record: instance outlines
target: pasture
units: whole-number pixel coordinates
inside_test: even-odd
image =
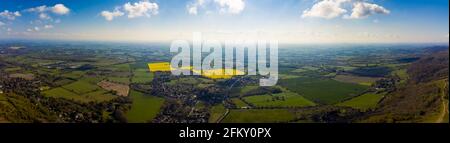
[[[209,123],[215,123],[225,114],[226,110],[224,106],[222,105],[224,104],[220,104],[218,105],[212,106],[209,111],[210,116],[209,119]]]
[[[99,89],[99,87],[97,85],[91,84],[87,82],[83,81],[80,80],[70,84],[66,85],[65,85],[62,87],[72,92],[79,94],[83,94],[94,91]]]
[[[286,90],[283,90],[283,92],[278,94],[268,95],[258,95],[254,96],[244,97],[244,100],[258,107],[300,107],[311,106],[315,106],[315,103],[301,96],[296,93]]]
[[[338,105],[336,106],[341,106],[350,107],[364,111],[375,108],[380,100],[382,99],[384,95],[382,94],[367,93],[344,102],[336,104]]]
[[[87,93],[83,95],[79,95],[63,88],[53,88],[55,89],[48,90],[42,93],[46,96],[49,97],[58,98],[62,98],[70,100],[72,100],[85,103],[92,102],[98,102],[109,101],[117,97],[118,96],[114,96],[106,91],[102,90],[96,91],[89,93]]]
[[[244,102],[238,98],[234,98],[230,100],[237,106],[235,107],[239,108],[248,107],[248,105]]]
[[[126,85],[130,84],[130,78],[124,77],[109,77],[107,78],[109,82],[110,81],[115,83],[124,84],[128,84]]]
[[[350,75],[339,75],[335,76],[334,80],[347,83],[359,84],[361,85],[370,86],[376,82],[376,81],[382,79],[380,78],[370,77],[366,77]]]
[[[149,69],[135,69],[137,70],[133,70],[133,76],[131,80],[132,80],[132,83],[147,83],[152,81],[154,77],[153,73],[151,73],[147,70]]]
[[[333,104],[355,96],[357,96],[367,89],[368,89],[368,86],[340,82],[333,80],[329,79],[307,78],[296,78],[294,79],[284,79],[280,80],[279,84],[289,90],[299,94],[308,99],[314,102],[324,104]]]
[[[131,110],[126,113],[126,116],[129,123],[145,123],[149,122],[157,116],[165,100],[161,98],[147,95],[145,95],[142,93],[132,90],[131,89],[130,96],[132,98],[133,104],[132,102]]]

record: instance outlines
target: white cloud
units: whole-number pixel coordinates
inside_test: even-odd
[[[48,7],[45,5],[40,6],[32,8],[30,8],[24,11],[30,12],[34,12],[42,14],[43,13],[47,13],[45,12],[49,11],[55,14],[61,15],[65,15],[69,13],[70,13],[70,9],[63,4],[57,4],[51,7]]]
[[[60,20],[58,19],[54,21],[52,17],[58,15],[65,15],[69,13],[70,13],[70,9],[68,8],[63,4],[56,4],[56,5],[49,7],[45,5],[40,6],[23,10],[27,12],[37,13],[39,15],[37,15],[40,20],[36,20],[35,22],[30,22],[30,24],[37,23],[50,23],[48,22],[60,23]]]
[[[43,20],[48,20],[52,18],[48,15],[49,14],[44,13],[40,13],[39,16],[39,18]]]
[[[193,15],[197,15],[198,13],[198,11],[199,7],[204,6],[205,2],[205,0],[196,0],[195,2],[187,5],[187,9],[189,14]]]
[[[13,30],[11,28],[7,28],[7,32],[11,32]]]
[[[6,24],[0,21],[0,27],[5,25]]]
[[[44,28],[47,29],[51,29],[55,27],[52,25],[45,25]]]
[[[246,5],[245,0],[195,0],[191,3],[190,3],[186,6],[187,10],[187,12],[191,15],[196,15],[198,14],[200,9],[204,9],[207,10],[206,14],[210,14],[212,9],[208,9],[208,6],[213,6],[217,7],[222,14],[239,14],[245,9]]]
[[[245,4],[244,0],[215,0],[216,3],[219,4],[221,13],[239,14],[240,13],[244,10],[246,5]]]
[[[41,6],[39,6],[34,8],[30,8],[25,11],[29,12],[35,12],[42,13],[48,10],[48,7],[45,5]]]
[[[102,11],[101,13],[101,17],[102,15],[107,21],[111,21],[116,17],[122,16],[125,14],[117,9],[113,12],[106,11]]]
[[[157,3],[153,3],[148,0],[141,0],[141,1],[133,3],[129,2],[120,7],[116,7],[114,11],[111,11],[105,10],[100,13],[101,16],[105,18],[105,20],[110,21],[114,20],[115,16],[116,17],[124,16],[126,14],[128,18],[135,18],[144,16],[149,17],[153,15],[157,15],[159,12],[159,7]]]
[[[11,20],[15,20],[16,17],[20,17],[21,16],[20,12],[16,11],[17,12],[11,12],[7,10],[2,11],[4,12],[0,12],[0,17],[1,17]]]
[[[152,15],[157,15],[158,13],[159,7],[157,3],[152,3],[147,0],[143,0],[136,3],[131,4],[130,2],[126,3],[123,7],[123,9],[127,12],[128,16],[128,18],[134,18],[144,16],[150,17]]]
[[[39,31],[41,29],[38,27],[34,27],[34,31]]]
[[[341,17],[345,19],[363,19],[375,14],[389,14],[390,11],[383,7],[379,5],[366,2],[363,2],[366,0],[321,0],[315,4],[309,9],[304,10],[302,14],[302,18],[314,18],[312,17],[319,18],[331,19]],[[352,11],[350,15],[345,15],[348,11]],[[345,9],[351,6],[349,6],[350,3],[353,9]]]
[[[70,11],[71,10],[64,5],[62,4],[57,4],[51,8],[51,10],[53,13],[61,15],[65,15],[69,13]]]
[[[334,18],[339,17],[343,14],[344,14],[348,11],[346,9],[342,8],[343,3],[348,2],[351,0],[323,0],[319,2],[312,6],[312,8],[304,10],[302,16],[304,18],[309,18],[316,17],[321,18],[330,19]]]
[[[360,19],[369,17],[370,15],[379,14],[390,14],[390,11],[381,6],[377,5],[378,4],[373,4],[365,2],[357,2],[353,4],[352,14],[350,16],[346,16],[343,18],[356,19]]]
[[[192,15],[197,15],[198,13],[198,7],[196,6],[190,6],[192,7],[188,7],[188,13]]]
[[[192,4],[188,4],[187,6],[187,10],[190,15],[197,15],[198,13],[198,8],[200,5],[196,2]],[[199,1],[201,0],[196,0]]]

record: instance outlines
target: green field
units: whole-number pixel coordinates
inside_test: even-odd
[[[242,96],[251,91],[254,90],[258,89],[259,86],[246,86],[240,90],[240,95]]]
[[[14,67],[10,68],[5,68],[4,71],[7,72],[13,72],[18,71],[22,69],[21,67]]]
[[[109,79],[107,80],[115,83],[126,84],[130,84],[130,79],[125,77],[110,77],[106,78]]]
[[[118,64],[120,65],[115,65],[111,67],[114,68],[114,71],[130,71],[130,64]]]
[[[171,80],[169,83],[170,85],[183,84],[192,85],[196,85],[200,84],[201,81],[196,78],[186,77],[188,78],[180,78],[175,80]]]
[[[83,97],[84,95],[85,100],[89,101],[93,101],[96,102],[94,101],[100,102],[109,101],[119,96],[114,95],[109,92],[105,90],[99,90],[97,91],[92,92],[82,95]]]
[[[72,71],[74,72],[70,72],[62,75],[64,77],[70,78],[73,79],[77,79],[82,77],[85,73],[86,72],[80,71]]]
[[[381,79],[382,78],[366,77],[350,75],[338,75],[333,78],[333,79],[340,82],[349,83],[358,84],[368,86],[370,86],[376,82],[376,81]]]
[[[309,70],[301,68],[299,69],[297,69],[290,72],[296,73],[300,73],[309,71]]]
[[[247,107],[248,105],[238,98],[235,98],[231,99],[233,103],[237,106],[237,108]]]
[[[75,93],[79,94],[83,94],[94,91],[100,89],[97,85],[91,84],[87,82],[83,81],[80,80],[70,84],[62,86],[64,88]]]
[[[142,93],[132,90],[130,92],[130,97],[131,97],[133,101],[132,105],[131,110],[127,112],[126,116],[128,120],[128,122],[133,123],[145,123],[150,121],[157,116],[164,102],[164,99],[152,96],[145,95]]]
[[[209,112],[210,113],[209,122],[210,123],[215,123],[224,115],[226,111],[225,107],[221,104],[217,105],[216,105],[212,107],[211,108]]]
[[[44,92],[44,95],[49,97],[58,98],[62,98],[77,101],[86,103],[89,102],[99,102],[108,101],[113,99],[117,97],[107,92],[108,91],[100,90],[88,93],[81,95],[79,95],[75,93],[70,91],[63,88],[55,88]]]
[[[53,88],[55,89],[48,90],[44,92],[44,95],[51,97],[59,98],[63,98],[70,99],[75,98],[80,95],[78,95],[63,88]]]
[[[231,110],[230,112],[222,122],[225,123],[268,123],[287,122],[296,118],[295,117],[294,114],[284,109],[244,109],[242,110]]]
[[[337,106],[341,106],[350,107],[364,111],[375,108],[380,100],[382,99],[384,95],[380,94],[367,93],[367,94],[362,95],[354,98],[350,100],[337,104]]]
[[[283,90],[283,93],[276,94],[272,95],[261,95],[245,97],[244,100],[258,107],[300,107],[311,106],[315,106],[315,103],[312,102],[297,94],[287,90]]]
[[[346,66],[336,66],[336,68],[341,69],[339,70],[350,71],[355,69],[358,67]]]
[[[91,84],[95,84],[95,85],[104,79],[100,77],[86,77],[81,79],[78,81],[83,81]]]
[[[310,71],[320,70],[318,69],[320,68],[310,66],[306,66],[302,68]]]
[[[133,75],[132,82],[135,83],[144,83],[151,82],[153,79],[154,75],[147,70],[149,69],[138,69],[133,71]]]
[[[346,99],[356,96],[361,93],[368,88],[368,86],[339,82],[334,80],[328,79],[306,78],[296,78],[294,79],[283,79],[279,82],[281,86],[285,87],[289,90],[299,94],[312,101],[317,102],[315,103],[332,104],[337,103]]]
[[[280,79],[288,79],[299,78],[302,76],[293,75],[285,74],[281,74],[279,75]]]

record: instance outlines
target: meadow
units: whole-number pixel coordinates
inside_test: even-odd
[[[315,103],[301,96],[296,93],[286,90],[283,90],[283,92],[278,94],[268,95],[260,95],[245,97],[243,99],[248,102],[258,107],[298,107],[313,106],[317,105]]]
[[[75,71],[67,73],[66,73],[61,76],[69,78],[74,79],[78,79],[82,77],[86,72],[82,71]]]
[[[98,90],[99,88],[98,86],[91,84],[87,82],[82,81],[80,80],[81,81],[77,81],[73,83],[66,85],[63,86],[63,88],[64,88],[75,93],[79,94],[83,94],[94,91],[94,90]]]
[[[152,81],[154,77],[154,74],[149,72],[148,73],[148,69],[136,69],[134,70],[133,71],[133,75],[132,80],[131,78],[132,83],[147,83]]]
[[[211,123],[215,123],[225,114],[226,110],[226,108],[222,105],[224,104],[220,104],[218,105],[212,106],[209,111],[210,117],[209,116],[209,121],[207,122]]]
[[[133,123],[146,123],[150,121],[155,118],[160,111],[161,108],[164,103],[165,100],[161,98],[147,95],[145,95],[142,93],[132,90],[130,92],[130,97],[132,98],[133,102],[131,108],[131,110],[126,113],[126,115],[128,122]]]
[[[108,77],[108,79],[107,77],[108,81],[115,82],[113,83],[126,84],[126,85],[130,84],[130,78],[124,77]]]
[[[247,86],[243,87],[240,91],[240,96],[243,96],[249,92],[253,90],[255,90],[260,86]]]
[[[324,104],[332,104],[357,96],[366,90],[368,86],[340,82],[333,80],[329,79],[307,78],[296,78],[292,79],[283,79],[278,83],[282,86],[293,92],[297,93],[314,102]]]
[[[384,94],[381,94],[367,93],[344,102],[336,104],[338,105],[336,106],[341,106],[350,107],[364,111],[366,111],[375,108],[379,102],[384,96]]]
[[[110,68],[114,68],[113,72],[114,71],[130,71],[130,64],[118,64],[120,65],[115,65]]]
[[[43,92],[44,95],[49,97],[58,98],[62,98],[77,101],[85,103],[92,102],[98,102],[109,101],[117,97],[113,95],[107,91],[103,90],[99,90],[88,93],[81,95],[78,94],[70,91],[60,87],[58,88],[56,88],[49,90]]]
[[[248,105],[240,99],[238,98],[235,98],[231,99],[234,104],[235,104],[237,108],[241,108],[248,107]]]
[[[376,82],[376,81],[382,79],[380,78],[370,77],[366,77],[350,75],[338,75],[333,79],[341,82],[357,84],[363,85],[370,86]]]

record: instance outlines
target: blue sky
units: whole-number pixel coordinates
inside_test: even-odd
[[[18,38],[25,39],[58,39],[81,40],[134,41],[156,42],[169,41],[176,39],[192,39],[192,32],[202,32],[204,37],[222,40],[227,40],[239,38],[278,40],[283,43],[416,43],[443,42],[448,43],[449,23],[449,0],[444,0],[0,0],[0,39]],[[41,5],[41,10],[36,9]]]

